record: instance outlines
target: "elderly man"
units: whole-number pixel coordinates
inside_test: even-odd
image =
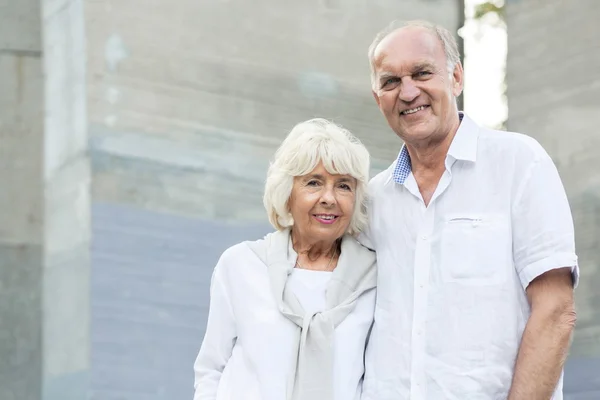
[[[390,27],[376,37],[369,50],[374,98],[392,130],[405,142],[395,163],[370,181],[369,231],[362,239],[377,251],[379,272],[375,321],[366,355],[366,370],[363,400],[439,400],[562,399],[562,372],[575,322],[573,291],[578,279],[572,218],[563,186],[551,158],[535,140],[519,133],[499,132],[481,127],[457,109],[456,98],[463,89],[463,70],[453,36],[442,27],[418,21]]]

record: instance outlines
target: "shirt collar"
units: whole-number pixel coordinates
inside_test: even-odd
[[[465,114],[463,112],[459,112],[459,116],[461,120],[460,126],[455,135],[448,151],[448,156],[452,157],[456,160],[460,160],[474,162],[476,161],[479,130],[478,125]]]
[[[392,177],[394,181],[400,184],[404,184],[406,178],[410,175],[411,171],[411,162],[409,154],[405,144],[403,145],[400,152],[393,170]]]
[[[459,112],[459,117],[461,122],[454,138],[448,151],[448,156],[456,160],[461,160],[475,162],[477,153],[478,135],[479,128],[476,123],[472,120],[463,112]],[[411,159],[405,144],[403,145],[394,166],[392,174],[386,183],[392,179],[399,184],[404,184],[411,172]]]

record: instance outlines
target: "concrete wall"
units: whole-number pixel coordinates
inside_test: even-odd
[[[42,390],[42,332],[43,236],[43,167],[42,163],[43,143],[43,106],[42,45],[39,1],[29,0],[10,4],[6,2],[0,5],[0,185],[0,300],[0,398],[8,400],[38,400]]]
[[[389,130],[380,116],[370,93],[366,50],[374,34],[394,17],[404,18],[427,17],[456,28],[459,13],[454,0],[422,1],[370,1],[365,0],[337,1],[276,2],[271,0],[243,1],[184,1],[175,6],[163,0],[143,1],[147,13],[139,14],[140,2],[91,1],[88,5],[90,127],[95,158],[94,195],[96,199],[130,203],[152,208],[230,220],[263,220],[264,214],[259,199],[268,159],[295,123],[318,115],[333,118],[357,133],[372,150],[376,167],[383,168],[397,153],[400,143]],[[145,164],[151,163],[161,170],[147,177]]]
[[[210,275],[222,250],[238,241],[258,238],[270,230],[261,199],[268,160],[294,124],[317,115],[334,119],[359,135],[374,155],[374,170],[385,168],[396,156],[401,144],[379,114],[371,94],[366,51],[374,35],[392,19],[430,18],[456,29],[461,11],[456,0],[371,0],[282,2],[272,0],[180,1],[175,4],[162,0],[117,2],[105,0],[93,0],[86,3],[88,46],[88,97],[91,157],[93,166],[92,335],[92,398],[100,400],[149,400],[191,398],[193,380],[191,367],[204,335]]]
[[[0,350],[0,400],[79,400],[87,396],[89,365],[89,302],[90,176],[87,152],[87,125],[85,107],[85,50],[83,2],[79,0],[59,1],[20,0],[0,4],[0,167]]]
[[[578,320],[571,358],[574,366],[580,359],[582,364],[577,373],[592,374],[589,380],[582,380],[580,388],[587,385],[589,391],[594,389],[589,398],[600,398],[600,310],[600,203],[600,136],[598,129],[600,122],[600,28],[597,23],[600,13],[600,2],[593,0],[566,1],[556,0],[513,0],[508,3],[507,12],[508,31],[507,92],[509,111],[508,129],[531,135],[540,141],[556,162],[568,194],[575,221],[577,250],[581,269],[581,283],[576,293]]]
[[[90,288],[91,184],[90,159],[88,153],[88,137],[86,71],[86,50],[84,0],[42,0],[43,61],[45,82],[43,154],[44,194],[44,304],[43,311],[44,333],[44,400],[79,400],[85,398],[89,392],[90,356]]]
[[[97,202],[93,209],[94,241],[93,245],[92,338],[92,399],[105,400],[119,399],[144,400],[191,399],[193,382],[192,365],[203,337],[208,306],[208,290],[213,267],[219,250],[244,240],[262,237],[269,229],[267,225],[245,224],[227,224],[217,221],[145,210],[136,207]]]

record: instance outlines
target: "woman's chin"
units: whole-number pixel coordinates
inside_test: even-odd
[[[312,239],[316,239],[320,241],[334,241],[338,239],[342,236],[346,229],[342,230],[338,228],[340,227],[335,227],[330,225],[326,226],[314,227],[317,229],[312,229],[308,232]]]

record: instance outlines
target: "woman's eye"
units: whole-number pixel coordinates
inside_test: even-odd
[[[347,184],[341,184],[340,187],[341,189],[350,191],[352,190],[351,187]]]
[[[307,182],[307,186],[316,186],[318,185],[318,181],[314,180],[310,180],[312,181]]]

